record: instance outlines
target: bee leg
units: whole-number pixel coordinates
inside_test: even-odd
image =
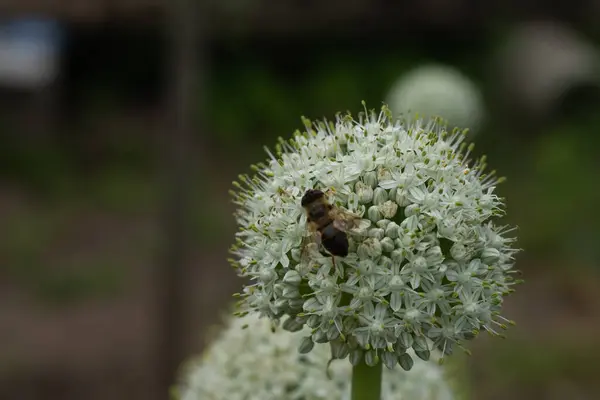
[[[341,275],[343,275],[343,271],[341,265],[339,271],[335,262],[335,258],[332,254],[332,260],[333,270],[337,273]]]
[[[335,190],[336,189],[330,188],[325,191],[325,197],[331,201],[333,201],[335,193],[336,193]]]

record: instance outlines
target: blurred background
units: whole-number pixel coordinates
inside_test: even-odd
[[[526,249],[517,260],[526,281],[507,302],[505,315],[519,322],[504,341],[482,337],[471,345],[474,355],[465,362],[472,399],[596,399],[600,390],[596,366],[600,351],[600,223],[598,183],[600,135],[600,0],[519,1],[423,0],[416,2],[384,0],[212,0],[80,0],[76,1],[0,0],[0,399],[165,399],[179,362],[202,349],[209,327],[218,322],[240,284],[225,260],[236,228],[228,193],[232,179],[265,156],[261,147],[301,127],[300,116],[332,118],[336,111],[361,111],[361,99],[374,109],[386,100],[394,110],[442,115],[452,123],[472,128],[469,138],[477,143],[475,154],[487,154],[490,164],[509,179],[498,190],[508,201],[507,223],[518,225],[519,246]]]

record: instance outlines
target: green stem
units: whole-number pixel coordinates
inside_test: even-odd
[[[352,392],[351,400],[381,400],[381,395],[382,367],[383,363],[379,362],[376,366],[371,367],[362,362],[353,367],[351,388]]]

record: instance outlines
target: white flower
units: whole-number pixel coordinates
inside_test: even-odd
[[[272,331],[272,325],[266,318],[260,319],[254,314],[241,318],[235,318],[230,324],[205,351],[202,357],[186,365],[184,381],[178,387],[181,400],[345,400],[350,398],[350,386],[352,369],[349,363],[337,360],[330,363],[331,351],[327,344],[316,344],[310,353],[302,354],[297,351],[298,347],[311,342],[302,340],[310,331],[307,327],[301,332],[291,333],[280,330]],[[394,400],[424,399],[431,400],[450,400],[454,397],[442,368],[433,361],[415,360],[412,370],[407,372],[398,367],[393,370],[384,369],[382,381],[382,400]]]
[[[592,89],[595,94],[600,86],[598,70],[600,66],[600,54],[595,42],[565,24],[549,20],[538,20],[519,25],[507,36],[507,40],[499,48],[492,64],[495,68],[494,73],[498,92],[511,108],[536,117],[552,117],[559,107],[564,108],[571,91],[579,89]],[[586,96],[575,92],[577,96]]]
[[[392,111],[396,114],[401,114],[407,116],[417,113],[424,117],[440,117],[449,121],[452,125],[465,126],[476,132],[484,119],[484,108],[482,96],[479,90],[471,80],[453,67],[442,65],[431,64],[419,66],[405,74],[393,85],[389,92],[387,101]]]
[[[450,132],[436,122],[403,124],[392,119],[385,106],[380,114],[368,113],[355,120],[348,115],[339,117],[334,124],[306,125],[310,133],[298,134],[288,142],[281,141],[267,163],[257,165],[255,177],[241,176],[234,197],[239,207],[237,221],[240,227],[232,252],[235,258],[232,262],[241,276],[251,279],[240,296],[239,313],[257,312],[277,323],[282,320],[285,327],[306,325],[311,328],[311,339],[318,343],[328,342],[347,350],[340,353],[352,362],[386,360],[389,367],[395,358],[404,367],[411,367],[405,349],[412,346],[419,357],[427,358],[433,346],[447,353],[484,330],[495,335],[507,320],[499,314],[503,297],[513,291],[513,239],[507,235],[512,229],[494,224],[493,219],[503,214],[503,202],[493,193],[499,178],[485,172],[485,156],[474,163],[467,161],[471,148],[462,153],[464,134],[456,130]],[[338,208],[345,208],[361,216],[360,229],[348,232],[350,253],[345,257],[333,258],[315,243],[303,246],[307,232],[306,215],[299,202],[307,189],[334,189],[328,201]]]

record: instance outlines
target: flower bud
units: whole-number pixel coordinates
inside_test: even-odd
[[[297,271],[293,270],[288,270],[290,271],[287,271],[283,278],[284,283],[296,286],[299,285],[302,279],[300,275]]]
[[[290,332],[295,332],[299,331],[303,329],[304,325],[303,323],[296,320],[296,318],[287,318],[282,325],[283,329]]]
[[[340,334],[340,333],[336,325],[335,324],[331,324],[327,332],[327,340],[328,342],[332,342],[339,338]]]
[[[316,328],[320,325],[320,318],[316,315],[311,315],[308,319],[306,323],[308,327],[313,329]]]
[[[289,299],[281,297],[274,302],[273,307],[278,310],[282,310],[286,309],[289,303]]]
[[[498,262],[500,258],[500,253],[498,249],[494,248],[488,248],[484,249],[481,255],[481,259],[483,263],[488,265],[492,265]]]
[[[376,206],[372,206],[368,208],[367,214],[369,219],[373,222],[377,222],[382,219],[382,216],[380,211],[378,207]]]
[[[393,369],[397,363],[398,359],[398,357],[395,353],[387,351],[384,351],[382,355],[382,360],[385,365],[388,369]]]
[[[292,299],[288,299],[287,303],[291,309],[302,309],[302,307],[304,303],[304,299],[300,297]]]
[[[385,235],[390,238],[394,239],[398,238],[398,232],[399,226],[394,222],[390,222],[385,228]]]
[[[379,357],[378,357],[376,352],[372,350],[365,352],[365,364],[371,367],[376,366],[379,362]]]
[[[261,281],[264,283],[268,283],[272,282],[278,277],[276,272],[272,269],[265,269],[261,271],[259,276]]]
[[[313,297],[306,301],[303,306],[303,309],[305,312],[312,313],[316,311],[320,308],[320,304],[319,300]]]
[[[364,260],[367,259],[374,259],[380,256],[382,252],[382,248],[381,244],[379,240],[375,238],[367,238],[363,243],[358,246],[357,253],[360,259]]]
[[[406,371],[410,371],[412,368],[414,364],[414,362],[410,355],[406,353],[404,353],[398,357],[398,362],[401,367]]]
[[[361,181],[358,181],[355,185],[355,192],[358,198],[359,203],[364,204],[369,203],[372,201],[374,192],[372,187],[366,184]]]
[[[316,343],[327,343],[328,341],[327,336],[327,332],[322,330],[318,330],[312,334],[312,340]]]
[[[405,353],[406,353],[407,349],[402,346],[398,344],[398,345],[395,346],[395,352],[397,356],[399,356]]]
[[[376,205],[380,205],[387,201],[388,199],[388,194],[386,190],[382,188],[379,187],[374,190],[373,200],[373,204]]]
[[[298,287],[294,286],[289,286],[289,285],[285,287],[284,287],[283,291],[281,295],[284,298],[289,299],[293,299],[301,297]]]
[[[464,260],[466,256],[467,258],[467,252],[466,247],[459,243],[454,243],[456,244],[453,244],[450,250],[451,257],[458,261]]]
[[[415,354],[421,359],[425,361],[429,361],[430,356],[430,352],[429,350],[425,350],[423,351],[415,351]]]
[[[410,200],[408,199],[407,194],[404,190],[397,190],[395,200],[399,207],[406,207],[411,204]]]
[[[410,348],[412,345],[414,340],[412,335],[405,331],[401,332],[398,339],[400,344],[405,348]]]
[[[389,219],[393,218],[395,216],[398,209],[398,205],[397,204],[393,202],[388,200],[383,203],[383,204],[379,205],[379,208],[381,213],[384,218]]]
[[[391,221],[387,219],[384,219],[380,220],[376,223],[377,227],[381,228],[382,229],[386,229],[387,226]]]
[[[389,253],[393,251],[395,247],[394,245],[394,241],[390,238],[389,237],[385,237],[380,241],[381,243],[382,251],[386,253]]]
[[[377,188],[378,183],[377,178],[377,173],[373,171],[370,171],[365,174],[363,179],[365,184],[369,186],[373,189]]]
[[[301,260],[302,254],[302,249],[297,248],[293,248],[291,251],[292,259],[297,262],[298,262]]]
[[[396,199],[398,189],[396,187],[392,187],[394,188],[388,190],[388,198],[391,200],[395,201]]]
[[[347,343],[339,340],[335,340],[330,342],[331,350],[332,357],[336,359],[344,359],[349,355],[350,349]]]
[[[379,239],[377,240],[381,240],[384,236],[385,231],[383,229],[379,228],[373,228],[369,230],[368,235],[369,237]]]
[[[314,343],[311,337],[307,336],[308,337],[304,337],[300,343],[299,347],[298,349],[299,353],[304,354],[309,353],[314,347]]]
[[[415,337],[414,338],[413,349],[416,351],[427,351],[429,350],[429,346],[425,337],[421,336],[417,336]]]
[[[356,366],[362,361],[363,355],[363,351],[359,349],[356,349],[351,352],[350,351],[349,359],[350,363],[354,366]]]

